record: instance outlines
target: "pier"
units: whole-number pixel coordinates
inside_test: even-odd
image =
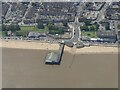
[[[53,64],[60,65],[60,64],[64,50],[64,44],[62,43],[60,43],[60,46],[58,52],[49,52],[46,56],[45,60],[45,64]]]
[[[59,51],[58,50],[58,55],[57,59],[60,65],[61,60],[64,50],[64,44],[60,44]]]

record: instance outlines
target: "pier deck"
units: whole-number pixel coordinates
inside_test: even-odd
[[[61,61],[62,56],[64,51],[64,44],[60,44],[60,46],[58,52],[54,53],[56,52],[49,52],[46,56],[45,60],[45,64],[58,64],[59,65]]]

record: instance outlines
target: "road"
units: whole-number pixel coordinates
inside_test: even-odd
[[[85,5],[86,4],[82,2],[82,4],[81,2],[77,8],[77,13],[75,19],[76,20],[72,23],[70,23],[70,27],[71,27],[73,31],[72,34],[73,35],[71,39],[66,41],[75,42],[76,42],[80,41],[81,37],[80,23],[78,19],[78,18],[81,14],[83,11]],[[102,9],[100,11],[98,15],[97,21],[96,19],[94,22],[98,22],[98,23],[104,19],[104,17],[103,17],[105,13],[106,10],[111,3],[112,2],[106,2]]]
[[[72,31],[72,38],[70,40],[65,40],[66,42],[68,41],[68,42],[78,42],[80,40],[81,37],[80,37],[80,32],[82,31],[80,30],[80,23],[78,22],[78,20],[75,20],[76,21],[69,24],[70,27]],[[78,18],[75,18],[78,19]],[[77,22],[76,22],[77,21]]]
[[[22,25],[24,25],[24,21],[27,14],[29,10],[32,6],[31,5],[31,1],[28,5],[28,7],[22,19],[22,23],[21,21]]]
[[[77,16],[80,16],[82,14],[85,4],[84,2],[80,2],[79,6],[77,8]]]
[[[72,42],[78,42],[80,39],[81,38],[80,35],[81,30],[80,29],[80,25],[77,19],[77,22],[73,22],[72,24],[73,32],[72,31],[73,35],[72,38],[68,41]]]
[[[6,15],[5,14],[5,18],[8,18],[10,16],[11,12],[12,5],[10,3],[9,5],[10,7],[9,8]]]
[[[64,40],[67,41],[75,43],[73,42],[79,42],[81,38],[81,32],[79,18],[78,17],[80,16],[83,10],[85,3],[83,3],[81,2],[77,8],[77,14],[76,15],[75,20],[72,24],[71,22],[69,26],[72,28],[73,31],[72,32],[73,37],[72,35],[72,38],[69,40]]]
[[[105,4],[100,11],[97,18],[94,22],[98,22],[98,23],[104,19],[104,15],[106,11],[106,10],[109,6],[111,3],[112,2],[106,2]]]

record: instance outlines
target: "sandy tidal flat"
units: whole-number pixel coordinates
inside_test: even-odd
[[[8,40],[10,41],[2,41],[2,47],[11,48],[25,49],[35,49],[48,50],[46,49],[53,50],[58,50],[59,49],[59,45],[57,44],[43,43],[38,42],[34,42],[20,41],[12,41]]]
[[[67,52],[64,52],[64,54],[62,58],[61,63],[60,65],[45,65],[45,64],[44,60],[47,52],[46,50],[37,50],[23,49],[3,48],[3,60],[2,71],[3,75],[2,82],[3,88],[117,88],[118,86],[118,55],[116,54],[76,54],[74,55]]]

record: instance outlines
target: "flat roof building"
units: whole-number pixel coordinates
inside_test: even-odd
[[[64,44],[61,43],[59,48],[58,52],[49,52],[46,56],[45,60],[45,64],[55,64],[60,65],[61,60],[64,48]]]
[[[46,37],[46,34],[44,33],[33,32],[29,32],[28,37],[31,38],[35,38]]]
[[[50,52],[46,55],[45,62],[47,64],[55,64],[59,63],[58,58],[58,53],[56,52]]]
[[[112,39],[116,39],[116,32],[112,30],[107,31],[103,30],[105,31],[98,31],[98,37],[101,38],[107,38]]]

